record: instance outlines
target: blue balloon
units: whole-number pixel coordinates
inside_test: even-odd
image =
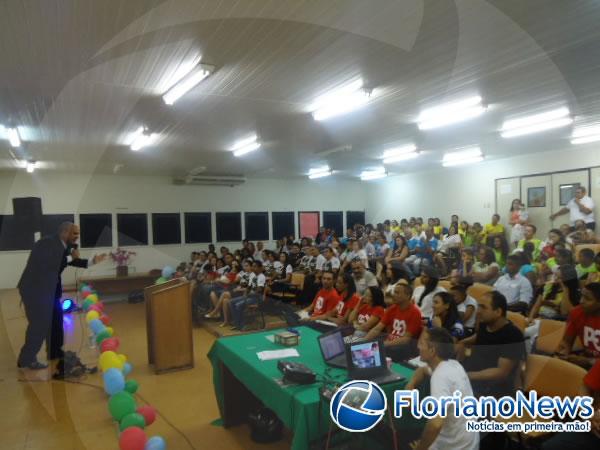
[[[144,450],[166,450],[166,443],[164,439],[162,437],[158,436],[153,436],[147,441],[145,445]]]
[[[130,374],[133,368],[133,366],[128,362],[126,362],[123,367],[122,371],[124,376],[126,376]]]
[[[105,326],[100,319],[93,319],[89,324],[90,329],[95,333],[93,334],[98,334],[106,328]]]
[[[173,267],[169,266],[165,266],[162,270],[162,276],[167,279],[171,278],[171,277],[176,271]]]
[[[125,378],[123,374],[119,369],[115,368],[111,368],[105,372],[103,376],[104,384],[104,388],[106,393],[111,396],[124,390],[125,386]]]

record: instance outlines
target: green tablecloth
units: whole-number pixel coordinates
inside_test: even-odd
[[[294,433],[291,450],[303,450],[309,448],[309,443],[328,431],[329,422],[319,423],[320,383],[309,385],[282,386],[280,382],[282,375],[277,366],[277,360],[263,361],[258,360],[257,352],[285,348],[266,339],[280,330],[270,330],[257,333],[220,338],[214,343],[208,355],[213,367],[213,380],[217,401],[222,412],[223,400],[223,391],[220,362],[224,364],[239,380],[242,384],[268,407],[275,412],[282,421]],[[317,340],[320,333],[307,327],[300,327],[300,344],[296,348],[301,356],[289,359],[308,365],[318,376],[322,376],[327,372],[328,376],[337,380],[341,384],[347,380],[347,370],[331,368],[324,363]],[[392,407],[393,390],[404,388],[406,380],[381,386],[388,396],[388,406]],[[404,376],[408,380],[412,377],[413,370],[397,364],[393,364],[392,370]],[[321,407],[321,417],[329,417],[328,406],[323,403]]]

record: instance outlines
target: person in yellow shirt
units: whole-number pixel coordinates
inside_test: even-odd
[[[505,238],[505,230],[504,226],[500,223],[500,217],[497,213],[492,216],[492,220],[490,224],[486,224],[483,231],[483,238],[485,243],[489,246],[493,246],[494,238],[499,237]]]

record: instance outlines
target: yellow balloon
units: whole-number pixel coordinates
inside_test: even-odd
[[[113,328],[111,327],[106,327],[105,330],[110,334],[108,335],[113,336],[114,332]]]
[[[119,354],[118,357],[123,363],[124,365],[127,361],[127,359],[126,355],[122,354]]]
[[[114,351],[106,351],[101,354],[99,360],[99,365],[102,371],[105,372],[111,368],[116,368],[122,370],[124,363],[117,355]]]
[[[93,302],[93,303],[97,303],[99,299],[98,298],[97,294],[93,293],[93,294],[88,295],[85,300],[89,300]]]
[[[100,315],[97,311],[88,311],[86,315],[86,322],[89,323],[93,320],[98,319],[99,319]]]

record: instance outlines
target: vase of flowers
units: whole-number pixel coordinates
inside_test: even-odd
[[[136,253],[122,248],[117,248],[115,251],[110,253],[111,258],[116,265],[116,273],[117,277],[124,277],[128,276],[128,266],[132,257],[136,255]]]

